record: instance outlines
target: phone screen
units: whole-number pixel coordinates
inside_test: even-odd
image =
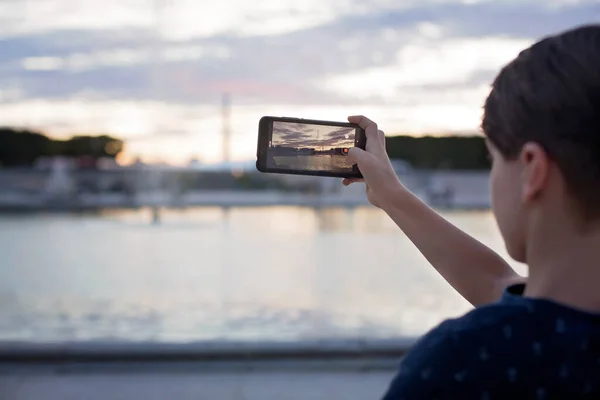
[[[357,136],[357,128],[353,127],[281,121],[273,121],[267,155],[267,169],[321,172],[339,174],[354,173],[358,170],[347,157],[350,148],[356,146]]]

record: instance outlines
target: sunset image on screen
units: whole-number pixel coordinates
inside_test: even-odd
[[[275,121],[273,125],[271,142],[269,148],[269,167],[273,168],[314,171],[347,172],[352,170],[353,163],[349,161],[347,156],[349,148],[354,146],[355,138],[355,128],[296,123],[281,122]]]

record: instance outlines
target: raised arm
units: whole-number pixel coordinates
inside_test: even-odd
[[[524,278],[517,274],[504,259],[485,245],[450,223],[424,203],[403,186],[393,169],[385,149],[385,137],[374,122],[363,116],[349,117],[350,122],[356,123],[365,129],[367,137],[366,151],[356,148],[351,149],[349,156],[358,166],[364,177],[370,202],[385,211],[439,273],[468,301],[475,306],[495,301],[500,298],[503,290],[513,283],[524,282]],[[347,185],[359,181],[346,179],[343,184]]]

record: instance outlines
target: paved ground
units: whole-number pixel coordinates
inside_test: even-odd
[[[176,373],[161,372],[131,373],[121,373],[117,371],[112,373],[54,374],[49,373],[0,375],[0,399],[5,400],[131,400],[185,400],[189,399],[200,400],[208,399],[223,400],[296,400],[377,399],[381,397],[393,375],[393,371],[369,372],[352,372],[348,371],[332,372],[319,371],[313,372],[257,372],[237,373],[233,372],[205,373],[180,372]]]
[[[403,355],[412,344],[413,339],[384,341],[332,341],[287,343],[206,343],[184,344],[130,343],[86,343],[40,344],[12,342],[0,343],[0,400],[184,400],[188,399],[243,400],[294,400],[379,399],[387,388]]]

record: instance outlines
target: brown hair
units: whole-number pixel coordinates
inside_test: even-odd
[[[493,83],[492,90],[485,103],[482,125],[483,132],[506,159],[516,159],[525,143],[536,142],[544,148],[548,155],[559,167],[572,193],[581,206],[586,216],[600,217],[600,24],[579,27],[541,40],[519,54],[517,58],[503,68]]]

